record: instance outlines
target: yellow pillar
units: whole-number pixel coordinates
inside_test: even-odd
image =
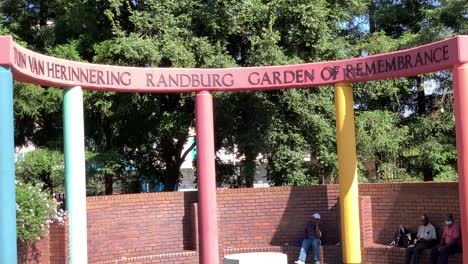
[[[354,117],[354,103],[351,83],[335,83],[335,103],[336,113],[337,147],[339,170],[340,205],[341,219],[342,255],[344,264],[350,264],[361,263],[361,253],[360,230],[359,214],[358,185],[355,136]]]

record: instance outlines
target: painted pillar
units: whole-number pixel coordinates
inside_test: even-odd
[[[217,215],[216,188],[215,159],[214,136],[213,103],[212,95],[207,91],[202,91],[196,93],[195,102],[196,130],[197,158],[198,184],[198,218],[199,228],[200,264],[219,264],[218,236]]]
[[[83,99],[81,87],[70,87],[64,89],[63,111],[64,127],[64,143],[65,165],[66,209],[68,213],[70,264],[83,264],[88,263],[87,248],[87,222],[86,199],[85,157],[84,136]]]
[[[464,239],[463,248],[463,263],[468,263],[468,237],[468,226],[466,225],[468,208],[467,200],[468,186],[468,179],[467,181],[468,173],[468,64],[454,66],[453,73],[453,85],[455,104],[456,136],[456,143],[458,160],[457,161],[458,165],[459,185],[459,197],[461,221],[462,235]]]
[[[16,197],[14,149],[14,125],[13,102],[13,81],[10,67],[0,66],[0,263],[17,263],[17,243],[16,220]]]
[[[337,83],[335,86],[336,127],[337,141],[337,148],[339,168],[340,209],[341,215],[342,258],[344,264],[361,263],[360,223],[359,218],[358,184],[355,137],[353,93],[351,83]]]

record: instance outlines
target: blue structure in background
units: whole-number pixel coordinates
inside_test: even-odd
[[[196,161],[197,151],[197,146],[196,146],[192,149],[191,153],[192,159],[192,161]],[[195,138],[192,138],[191,140],[191,144],[193,144],[195,142]]]
[[[140,191],[144,193],[151,192],[160,192],[164,190],[165,185],[161,182],[157,184],[153,184],[147,181],[143,180],[142,183],[141,188],[142,190]]]
[[[157,184],[152,184],[149,182],[144,180],[141,185],[141,191],[142,193],[153,192],[161,192],[163,191],[165,186],[164,183],[161,182]],[[174,188],[174,191],[178,191],[179,186],[177,184]]]

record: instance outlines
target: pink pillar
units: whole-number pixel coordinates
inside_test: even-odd
[[[196,93],[195,102],[196,130],[197,160],[198,182],[198,198],[199,208],[198,213],[199,219],[199,228],[200,264],[219,264],[218,236],[217,215],[216,188],[215,159],[214,136],[213,105],[212,95],[207,91],[202,91]]]
[[[456,134],[456,142],[458,158],[459,192],[460,207],[462,234],[464,240],[463,245],[463,262],[468,264],[468,226],[466,225],[468,208],[467,199],[468,187],[468,183],[467,179],[468,175],[468,64],[464,64],[460,65],[456,65],[453,70],[453,85],[455,104]]]

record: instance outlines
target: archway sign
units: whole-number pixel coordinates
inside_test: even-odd
[[[0,263],[17,263],[16,240],[13,123],[13,80],[47,86],[64,87],[64,124],[67,206],[69,218],[70,263],[87,263],[86,210],[84,167],[83,110],[81,89],[100,91],[164,93],[183,92],[195,92],[195,108],[198,154],[200,255],[200,264],[219,264],[215,171],[212,91],[229,91],[304,88],[325,85],[334,85],[337,117],[337,146],[339,169],[343,263],[361,263],[359,216],[354,126],[354,107],[351,83],[409,76],[443,70],[453,70],[459,182],[460,208],[462,223],[467,222],[468,151],[468,36],[461,36],[410,49],[389,53],[346,60],[279,66],[215,69],[149,68],[126,67],[75,62],[42,55],[29,50],[15,43],[10,36],[0,37],[0,232]],[[464,263],[468,263],[468,243],[464,243]],[[462,231],[464,237],[468,237],[468,228],[463,224]]]

